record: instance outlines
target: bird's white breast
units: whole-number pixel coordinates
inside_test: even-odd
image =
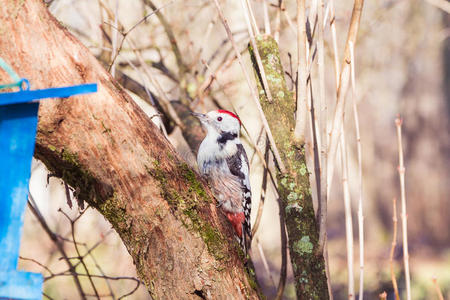
[[[211,168],[222,170],[225,172],[229,172],[228,167],[225,160],[233,155],[237,152],[237,147],[236,142],[239,142],[239,138],[232,141],[228,141],[224,144],[219,144],[217,141],[219,135],[215,133],[208,133],[204,140],[202,142],[199,148],[197,159],[198,165],[201,173],[206,174],[210,173]]]

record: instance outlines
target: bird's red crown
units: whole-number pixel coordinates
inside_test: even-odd
[[[237,119],[238,120],[240,125],[242,125],[242,123],[240,119],[237,115],[232,112],[225,110],[221,110],[221,109],[217,111],[220,113],[222,113],[227,114]]]

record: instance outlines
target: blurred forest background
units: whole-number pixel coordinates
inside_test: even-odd
[[[397,113],[403,118],[403,142],[405,158],[409,248],[413,299],[438,299],[432,279],[436,278],[446,299],[450,299],[450,207],[448,201],[450,190],[450,123],[450,30],[449,1],[381,0],[365,2],[355,52],[357,102],[359,111],[363,162],[363,188],[365,231],[365,293],[371,300],[384,290],[393,299],[389,262],[392,237],[392,199],[401,197],[397,170],[398,154],[395,120]],[[191,109],[202,113],[218,107],[236,111],[245,126],[244,142],[251,161],[251,182],[253,190],[253,221],[259,204],[263,166],[248,140],[258,141],[256,146],[263,152],[266,143],[261,136],[262,125],[247,84],[213,2],[202,0],[127,0],[56,0],[47,2],[49,9],[59,22],[83,42],[117,79],[128,78],[128,85],[122,83],[136,101],[168,135],[169,139],[187,161],[194,165],[193,156],[178,128],[162,122],[152,104],[156,95],[164,105],[187,94],[192,100]],[[105,273],[109,278],[79,278],[88,295],[95,294],[89,280],[94,280],[98,295],[114,299],[133,291],[127,299],[150,299],[146,289],[141,284],[134,293],[137,280],[119,277],[136,277],[132,261],[120,239],[100,214],[89,208],[84,211],[74,201],[72,210],[67,203],[65,185],[58,179],[50,177],[43,163],[34,161],[31,183],[31,193],[50,229],[62,237],[81,243],[78,250],[84,253],[93,248],[82,261],[92,274]],[[51,276],[67,268],[56,245],[43,230],[31,211],[27,210],[21,253],[20,268],[45,273],[44,293],[51,299],[72,299],[76,288],[70,276]],[[282,60],[289,88],[295,89],[295,76],[297,63],[296,2],[292,0],[282,1],[282,12],[276,0],[250,0],[260,32],[266,31],[269,22],[272,34],[278,37]],[[253,258],[260,284],[270,299],[275,295],[281,262],[278,208],[273,191],[269,186],[260,227],[255,237]],[[328,250],[332,289],[335,299],[346,299],[347,267],[344,212],[340,164],[338,159],[328,204]],[[352,106],[346,106],[345,128],[348,147],[350,192],[352,201],[355,242],[355,286],[358,279],[357,203],[359,196],[357,151]],[[247,49],[249,37],[240,1],[220,1],[226,17],[249,72],[252,68]],[[333,111],[336,97],[329,1],[325,1],[326,21],[324,30],[326,96],[329,122]],[[352,1],[343,0],[334,2],[338,51],[342,58],[352,7]],[[400,290],[404,290],[401,241],[399,237],[395,255],[395,269]],[[289,270],[284,299],[296,299],[291,275]],[[68,254],[76,262],[79,255],[71,242],[63,244]],[[152,7],[164,16],[165,24],[155,14],[143,19],[153,11]],[[139,94],[133,87],[131,78],[144,88]],[[265,255],[270,273],[265,268],[261,250]],[[318,78],[317,70],[312,68],[312,78]],[[307,17],[311,10],[311,2],[307,1]],[[36,261],[46,266],[48,270],[43,269]],[[72,196],[78,191],[69,191]]]

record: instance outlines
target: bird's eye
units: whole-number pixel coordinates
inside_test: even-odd
[[[222,117],[219,116],[217,119],[218,121],[222,121]]]

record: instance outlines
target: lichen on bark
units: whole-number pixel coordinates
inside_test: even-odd
[[[261,76],[251,45],[249,49],[257,81],[260,102],[272,132],[275,141],[286,169],[285,173],[277,172],[277,183],[282,205],[286,213],[286,224],[289,240],[289,246],[291,261],[293,266],[296,290],[298,299],[329,299],[323,255],[316,255],[314,250],[318,247],[318,228],[316,222],[311,193],[308,170],[306,165],[304,145],[295,145],[293,137],[293,132],[295,124],[294,115],[296,108],[293,94],[287,87],[281,62],[278,45],[271,36],[257,36],[256,42],[274,103],[269,103],[261,81]]]

